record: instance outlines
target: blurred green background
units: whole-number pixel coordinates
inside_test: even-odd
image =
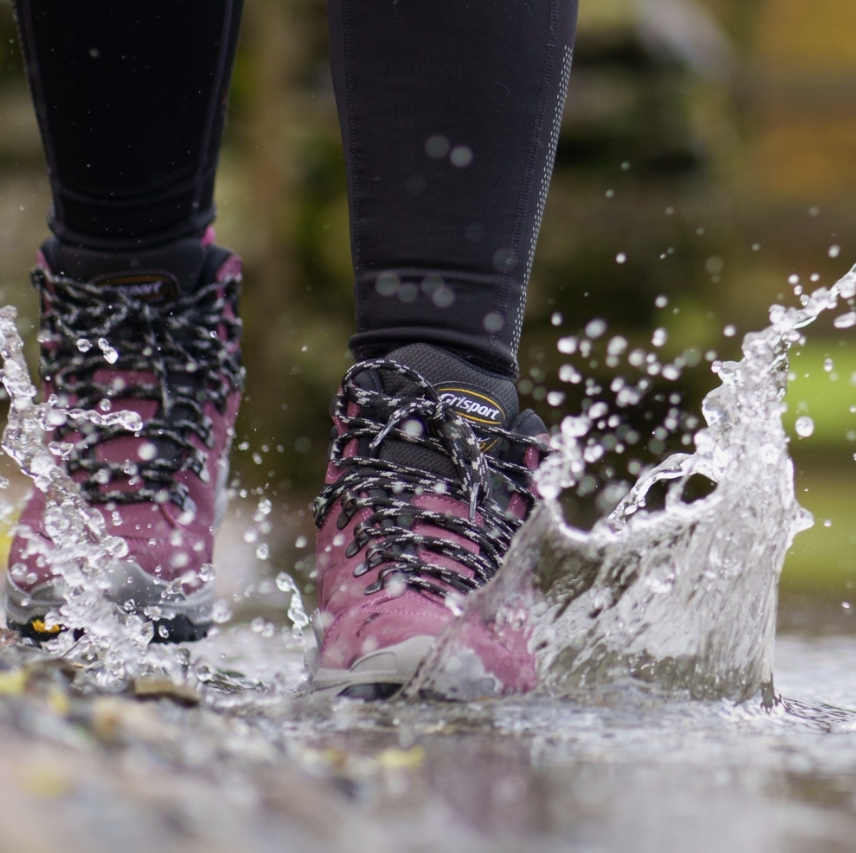
[[[834,282],[856,259],[856,3],[841,0],[581,0],[577,45],[554,176],[532,277],[521,354],[521,396],[552,424],[576,408],[580,395],[559,380],[558,337],[578,333],[594,316],[607,320],[610,332],[649,349],[654,328],[667,329],[666,357],[682,356],[691,367],[665,390],[680,393],[684,410],[697,411],[702,395],[715,384],[707,359],[737,356],[743,333],[766,325],[767,307],[791,293],[787,278],[796,273],[807,288]],[[218,186],[218,239],[246,258],[244,313],[249,381],[234,464],[248,499],[261,488],[275,501],[268,572],[309,570],[296,537],[311,534],[308,505],[321,480],[328,427],[327,403],[350,359],[346,344],[352,329],[351,272],[344,167],[327,57],[326,8],[322,0],[247,0]],[[815,528],[797,538],[782,581],[782,626],[802,630],[847,630],[856,601],[856,413],[856,331],[817,327],[792,367],[799,377],[789,392],[792,421],[797,408],[817,421],[813,436],[793,441],[801,500],[819,519]],[[31,110],[9,3],[0,4],[0,299],[18,305],[32,358],[38,307],[27,281],[34,250],[46,234],[44,219],[49,197],[38,133]],[[646,463],[664,449],[643,440],[638,459]],[[560,388],[569,393],[560,405],[549,405],[547,392]]]

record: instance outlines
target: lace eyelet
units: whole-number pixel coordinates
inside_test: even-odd
[[[360,577],[364,575],[370,571],[370,566],[365,562],[359,564],[354,568],[353,573],[353,577]]]
[[[361,550],[362,546],[356,539],[353,539],[345,549],[345,555],[347,558],[351,558],[355,556]]]

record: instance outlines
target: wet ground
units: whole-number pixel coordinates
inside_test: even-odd
[[[163,650],[184,668],[180,685],[148,677],[113,695],[94,690],[83,672],[0,634],[0,784],[0,851],[69,851],[318,851],[650,851],[833,851],[853,849],[856,832],[856,631],[838,592],[812,596],[793,589],[783,597],[776,657],[776,688],[790,701],[765,712],[759,703],[661,703],[625,693],[598,707],[545,699],[470,704],[319,702],[304,694],[301,647],[284,616],[289,598],[271,580],[279,567],[257,557],[259,526],[253,520],[254,501],[234,502],[218,543],[220,593],[238,621],[221,625],[213,637],[197,645]],[[296,517],[293,530],[278,524],[277,535],[293,542],[306,533]],[[20,503],[24,483],[14,480],[8,497]]]
[[[856,638],[783,636],[777,647],[777,688],[793,702],[765,711],[757,704],[659,703],[625,693],[610,706],[593,707],[541,699],[471,704],[317,702],[303,695],[299,646],[279,633],[269,636],[240,624],[176,655],[187,655],[187,683],[180,687],[146,678],[119,695],[93,693],[80,671],[11,642],[0,653],[0,849],[20,851],[246,850],[441,851],[457,850],[704,851],[851,850],[856,832],[856,715],[829,707],[856,709]]]

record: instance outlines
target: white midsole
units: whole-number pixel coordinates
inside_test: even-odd
[[[361,657],[348,670],[317,667],[317,653],[307,655],[307,665],[310,671],[310,683],[314,693],[324,692],[337,693],[349,687],[366,684],[393,684],[404,685],[409,682],[432,647],[435,639],[433,636],[417,635],[400,643],[371,652]]]

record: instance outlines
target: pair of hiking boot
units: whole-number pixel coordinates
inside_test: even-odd
[[[242,266],[237,256],[215,245],[208,234],[204,240],[187,239],[165,248],[119,256],[70,247],[50,238],[42,247],[32,277],[42,303],[42,373],[45,396],[55,395],[60,406],[110,411],[131,410],[143,419],[140,432],[76,421],[57,426],[51,438],[69,448],[63,463],[88,502],[103,514],[108,531],[124,539],[129,549],[102,582],[111,601],[154,622],[153,640],[179,642],[203,638],[211,625],[214,600],[213,537],[225,511],[229,453],[244,376],[240,358],[241,325],[237,315]],[[512,537],[535,503],[530,478],[547,446],[545,424],[531,411],[520,412],[513,383],[432,345],[413,344],[350,368],[334,401],[333,428],[325,485],[315,504],[319,608],[311,621],[318,646],[306,656],[313,689],[362,698],[387,698],[407,683],[466,595],[488,583],[498,571]],[[25,507],[11,548],[6,590],[7,623],[25,635],[43,641],[63,629],[45,619],[65,601],[64,579],[50,563],[50,539],[44,525],[45,497],[36,490]],[[527,685],[531,659],[487,632],[476,640],[477,652],[500,693]]]

